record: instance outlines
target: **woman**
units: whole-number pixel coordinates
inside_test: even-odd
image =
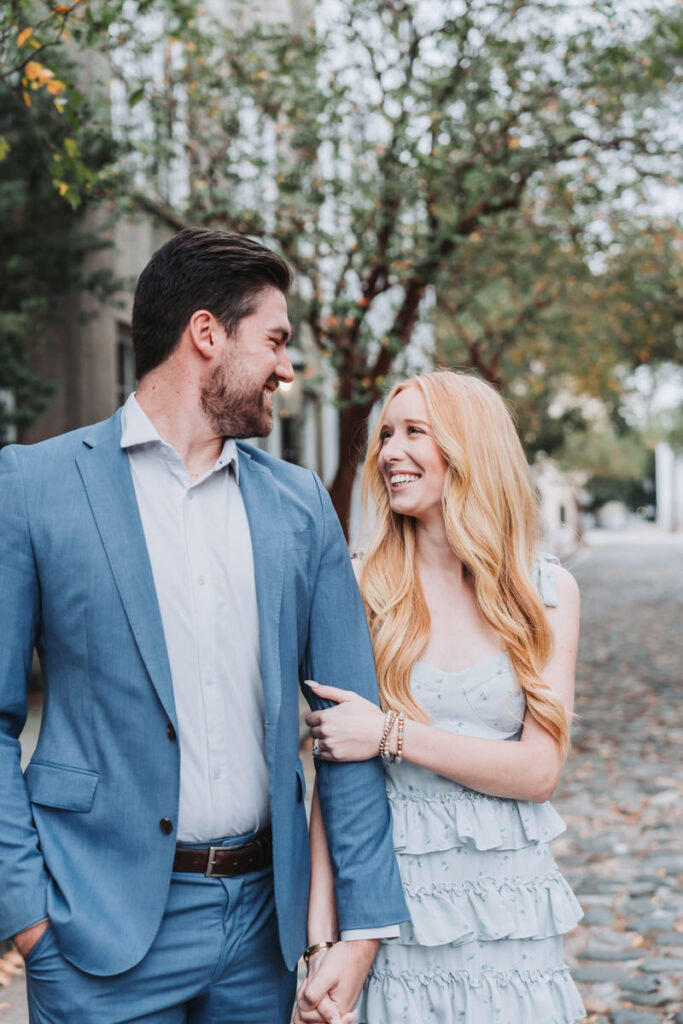
[[[439,371],[406,380],[391,391],[370,440],[363,478],[365,500],[371,494],[377,509],[375,532],[358,574],[373,640],[382,710],[351,692],[310,683],[317,695],[337,705],[308,715],[318,758],[357,761],[376,756],[383,737],[388,795],[393,812],[395,848],[411,920],[400,927],[400,939],[382,941],[360,1002],[360,1024],[568,1024],[585,1015],[581,1000],[562,958],[562,935],[577,924],[581,910],[555,864],[549,844],[565,827],[548,801],[559,780],[569,741],[579,617],[579,593],[571,575],[547,558],[535,559],[534,546],[539,534],[538,502],[522,448],[503,400],[492,387],[466,374]],[[314,797],[311,831],[314,865],[308,928],[311,945],[335,937],[332,878],[318,805]],[[324,950],[311,960],[309,971],[319,967]]]

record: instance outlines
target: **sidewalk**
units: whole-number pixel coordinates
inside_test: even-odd
[[[565,939],[566,955],[587,1007],[589,1024],[658,1024],[683,1022],[683,808],[683,724],[680,713],[683,654],[683,535],[662,533],[649,523],[622,531],[592,531],[587,538],[592,546],[579,552],[570,566],[580,584],[582,595],[582,624],[576,687],[577,720],[573,732],[573,750],[553,802],[569,827],[553,846],[558,862],[586,912],[581,925]]]

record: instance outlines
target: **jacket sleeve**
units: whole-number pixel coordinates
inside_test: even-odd
[[[393,848],[391,814],[386,795],[384,773],[379,758],[362,762],[339,763],[316,761],[319,793],[335,880],[335,892],[340,930],[371,929],[407,920],[408,916]],[[319,479],[315,477],[322,510],[322,551],[312,598],[305,676],[325,684],[354,690],[377,705],[378,697],[372,650],[364,611],[341,527],[328,495]],[[313,708],[330,706],[305,687],[306,697]]]
[[[0,795],[0,939],[9,937],[46,917],[47,874],[38,846],[38,838],[21,769],[19,736],[27,718],[27,688],[39,618],[39,585],[29,531],[24,485],[16,452],[12,446],[0,451],[0,777],[2,784]]]

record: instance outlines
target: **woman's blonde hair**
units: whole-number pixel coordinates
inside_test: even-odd
[[[411,669],[425,647],[430,632],[430,617],[416,567],[416,519],[392,511],[379,463],[386,412],[393,399],[408,388],[418,388],[423,395],[434,440],[443,454],[447,466],[440,500],[449,544],[473,579],[475,599],[480,614],[501,637],[531,714],[556,740],[563,751],[568,745],[569,728],[564,704],[541,679],[552,650],[552,635],[542,603],[530,574],[541,529],[538,496],[513,421],[499,392],[473,375],[444,369],[411,377],[392,388],[370,437],[362,478],[363,501],[366,511],[371,496],[377,509],[372,538],[360,573],[360,585],[373,643],[382,707],[405,711],[409,716],[426,722],[427,716],[410,692]]]

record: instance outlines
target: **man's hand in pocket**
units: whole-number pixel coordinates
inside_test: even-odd
[[[49,920],[45,919],[16,934],[13,939],[15,945],[18,951],[25,960],[31,951],[48,927]]]

